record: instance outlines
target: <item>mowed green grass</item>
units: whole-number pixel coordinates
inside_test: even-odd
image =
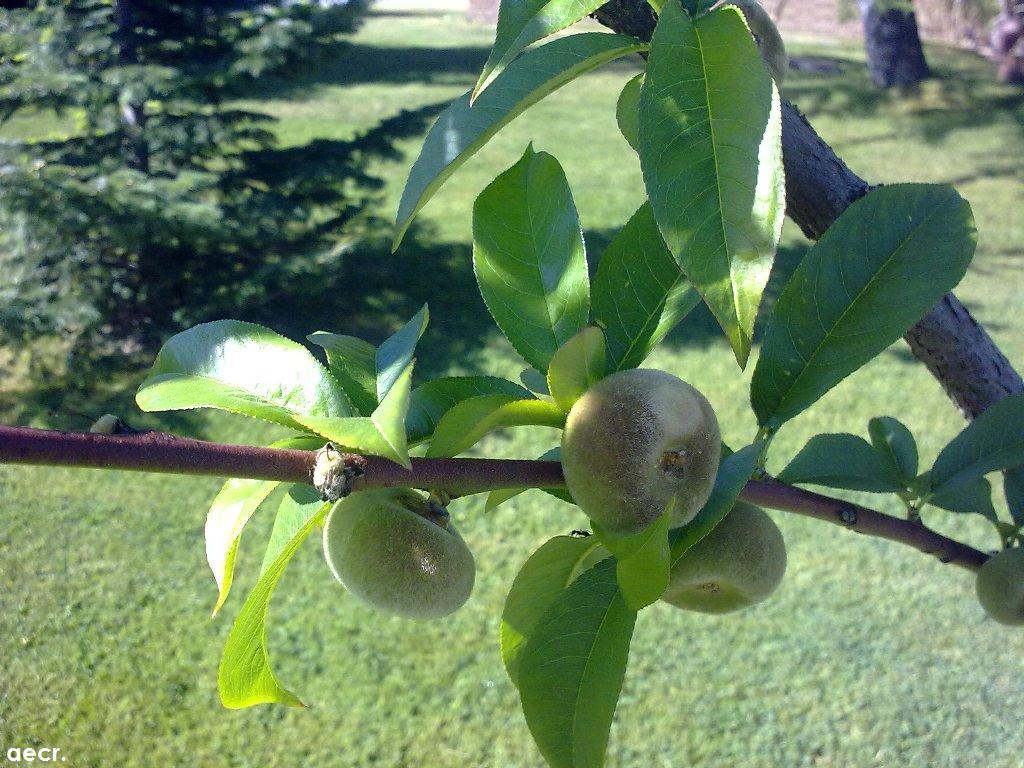
[[[485,516],[481,498],[460,501],[451,510],[478,562],[477,588],[466,607],[448,620],[420,623],[384,616],[358,603],[331,579],[314,540],[292,562],[271,609],[270,652],[282,679],[309,703],[309,709],[221,710],[214,687],[220,646],[258,567],[274,511],[267,505],[245,533],[234,597],[221,618],[210,620],[215,588],[205,563],[202,530],[206,506],[220,484],[215,480],[0,466],[0,746],[60,746],[72,766],[541,766],[497,651],[498,616],[520,563],[546,538],[586,524],[574,509],[534,491]],[[773,513],[788,540],[790,572],[776,597],[754,610],[714,619],[656,605],[641,614],[608,752],[610,766],[718,767],[875,766],[1018,768],[1024,749],[1024,634],[988,622],[975,601],[972,576],[912,550],[784,513]],[[580,79],[515,122],[449,183],[425,211],[416,239],[394,257],[357,244],[340,267],[350,279],[335,303],[309,307],[301,295],[286,294],[277,304],[281,328],[308,316],[309,330],[359,323],[380,337],[407,306],[430,299],[434,325],[425,338],[420,370],[516,375],[523,365],[487,320],[466,261],[472,198],[490,178],[516,160],[529,142],[556,155],[566,168],[594,254],[637,206],[642,194],[636,159],[616,132],[612,115],[618,90],[637,67],[623,62]],[[953,181],[974,206],[981,232],[977,259],[959,294],[1017,363],[1024,362],[1019,268],[1024,249],[1022,100],[1016,92],[994,85],[988,67],[967,56],[931,49],[940,78],[913,96],[875,95],[866,84],[855,49],[796,46],[796,51],[838,58],[843,71],[824,75],[793,73],[786,90],[855,170],[874,182]],[[451,16],[408,14],[372,17],[350,51],[308,81],[248,102],[276,116],[282,141],[299,145],[318,138],[349,139],[389,117],[448,99],[469,87],[486,54],[490,33]],[[864,432],[870,415],[896,414],[916,433],[926,463],[963,424],[929,374],[899,344],[844,383],[780,433],[769,468],[777,471],[810,435],[824,431]],[[730,444],[743,444],[755,431],[745,396],[750,374],[741,372],[705,313],[682,326],[649,361],[691,381],[711,398]],[[270,428],[217,414],[164,423],[206,438],[256,443],[277,434]],[[492,437],[480,445],[481,454],[532,457],[555,443],[557,434],[540,428]],[[414,135],[398,143],[405,155],[379,164],[386,210],[392,212],[418,141]],[[929,512],[927,522],[990,549],[996,542],[987,523]],[[804,242],[790,226],[782,260],[792,265]],[[898,514],[890,500],[858,494],[855,499]],[[352,319],[351,301],[370,290],[375,294]],[[389,288],[366,275],[391,274]]]

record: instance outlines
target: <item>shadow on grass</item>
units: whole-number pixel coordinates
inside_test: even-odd
[[[422,135],[444,102],[394,115],[350,141],[316,140],[299,147],[264,147],[238,156],[238,165],[224,175],[224,184],[262,191],[243,199],[250,219],[296,227],[298,233],[292,241],[293,258],[262,257],[258,247],[239,241],[251,259],[250,272],[221,286],[205,284],[202,296],[213,296],[214,301],[183,301],[180,316],[161,315],[161,324],[132,342],[110,337],[101,344],[87,344],[56,336],[32,338],[19,349],[0,350],[0,366],[8,368],[0,381],[0,412],[5,422],[80,429],[105,412],[136,413],[132,393],[163,340],[184,327],[229,316],[258,320],[300,338],[313,329],[336,327],[339,314],[345,327],[387,328],[381,316],[361,320],[357,315],[370,311],[375,296],[383,301],[382,256],[378,254],[362,275],[376,274],[376,288],[360,276],[354,280],[338,265],[346,261],[337,254],[363,252],[351,243],[384,241],[391,227],[379,211],[383,181],[369,169],[382,161],[402,159],[395,142],[407,137]],[[139,427],[181,428],[190,422],[182,415],[140,418]],[[333,298],[350,296],[361,283],[370,303],[335,301],[328,305],[323,298],[330,289]],[[189,279],[215,281],[220,272],[212,269]],[[312,316],[316,307],[323,309],[322,317]],[[308,319],[308,325],[297,325],[298,318]],[[396,262],[394,274],[404,274]],[[421,285],[430,284],[422,274]]]
[[[264,78],[239,95],[247,99],[309,99],[311,89],[324,86],[341,86],[346,87],[369,84],[395,85],[410,84],[432,85],[437,84],[473,86],[489,55],[490,46],[377,46],[360,43],[343,42],[338,44],[334,52],[324,56],[314,68],[305,75],[288,79]],[[603,64],[602,71],[640,72],[638,59],[626,57]]]
[[[328,55],[323,55],[316,66],[306,74],[295,78],[266,78],[255,83],[241,95],[248,99],[284,99],[291,98],[308,99],[310,89],[322,86],[352,86],[371,83],[392,85],[413,83],[427,85],[438,83],[464,83],[468,86],[474,83],[489,54],[489,48],[484,46],[440,47],[379,47],[360,43],[342,42]]]
[[[934,76],[912,89],[879,89],[870,82],[863,62],[851,57],[799,57],[784,89],[784,95],[813,120],[816,116],[845,117],[914,118],[900,121],[900,130],[911,133],[930,143],[939,142],[955,130],[978,128],[1002,122],[1024,131],[1024,93],[1018,88],[996,82],[994,74],[984,62],[969,62],[966,67],[963,60],[968,54],[955,54],[938,49],[929,51]],[[815,67],[801,63],[804,59],[827,62],[828,66]],[[956,66],[950,63],[956,57]]]

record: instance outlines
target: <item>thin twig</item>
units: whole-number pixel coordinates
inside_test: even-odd
[[[310,484],[316,452],[223,444],[178,437],[160,432],[115,435],[63,432],[0,425],[0,462],[20,464],[78,467],[275,480]],[[377,487],[414,487],[464,495],[502,488],[565,488],[564,480],[559,462],[491,459],[437,459],[413,458],[411,471],[383,458],[346,454],[346,461],[364,472],[355,482],[355,490]],[[822,520],[860,533],[904,544],[948,562],[976,572],[989,556],[983,552],[936,533],[919,522],[904,520],[847,502],[768,479],[749,481],[741,497],[753,503]]]

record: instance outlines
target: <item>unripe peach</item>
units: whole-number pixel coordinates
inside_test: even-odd
[[[722,443],[716,417],[708,401],[694,387],[665,372],[636,368],[612,374],[591,387],[571,408],[562,437],[562,463],[568,490],[581,509],[604,530],[617,534],[630,534],[643,529],[663,514],[673,500],[672,526],[677,527],[690,521],[709,498],[716,476]]]
[[[773,593],[783,579],[787,560],[784,540],[773,520],[759,507],[738,501],[728,515],[704,538],[687,551],[672,568],[669,586],[662,599],[679,608],[707,613],[727,613],[757,604]]]
[[[384,611],[401,616],[421,619],[442,617],[455,611],[465,603],[472,590],[475,577],[475,563],[471,553],[444,509],[409,489],[385,489],[357,492],[338,502],[328,517],[323,534],[325,558],[333,573],[346,589],[359,599]]]

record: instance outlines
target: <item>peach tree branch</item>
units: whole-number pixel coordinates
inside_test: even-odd
[[[275,480],[286,482],[312,484],[312,473],[317,454],[311,451],[224,444],[179,437],[160,432],[107,435],[0,426],[0,462],[7,463]],[[343,454],[346,464],[362,472],[353,485],[356,490],[377,487],[412,487],[441,490],[462,495],[504,488],[565,488],[560,462],[544,461],[455,458],[413,458],[411,471],[380,457]],[[944,561],[976,572],[989,556],[985,553],[930,530],[919,521],[904,520],[845,501],[791,486],[769,477],[749,481],[740,497],[752,503],[829,522],[857,532],[910,546]]]

